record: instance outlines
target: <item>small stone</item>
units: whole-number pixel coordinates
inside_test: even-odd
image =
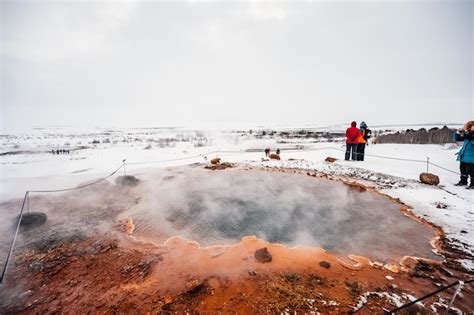
[[[248,271],[248,274],[251,276],[255,276],[253,277],[257,276],[257,272],[253,270],[249,270],[251,271]]]
[[[385,278],[390,281],[394,280],[395,279],[391,276],[387,275]]]
[[[72,287],[76,286],[78,283],[78,281],[74,279],[71,279],[68,284]]]
[[[280,160],[280,155],[273,153],[269,155],[269,158],[273,160]]]
[[[34,261],[28,266],[31,271],[36,272],[40,272],[44,270],[45,268],[45,263],[44,265],[43,261]]]
[[[272,256],[266,247],[265,247],[255,251],[254,256],[257,261],[261,263],[267,263],[272,261]]]
[[[435,202],[434,205],[437,207],[435,208],[442,209],[447,209],[448,207],[448,205],[444,203],[437,201],[439,202]]]
[[[126,175],[122,176],[118,176],[115,180],[116,185],[124,187],[124,186],[133,187],[137,186],[139,184],[140,180],[134,176],[129,175]]]
[[[329,269],[331,266],[329,262],[325,261],[321,261],[320,263],[319,261],[319,265],[324,268]]]
[[[355,294],[361,291],[361,289],[358,283],[359,282],[353,281],[355,282],[346,281],[345,283],[350,289],[352,294]]]

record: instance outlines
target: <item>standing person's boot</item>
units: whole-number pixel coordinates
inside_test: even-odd
[[[470,176],[470,182],[469,186],[468,186],[465,188],[471,190],[474,189],[474,176]]]
[[[351,149],[350,144],[346,144],[345,160],[348,161],[350,158],[350,151]]]
[[[469,164],[464,162],[460,161],[460,181],[454,186],[467,186],[468,182],[469,174],[468,170]]]
[[[467,186],[468,182],[468,176],[461,175],[461,178],[459,182],[453,185],[456,186]]]

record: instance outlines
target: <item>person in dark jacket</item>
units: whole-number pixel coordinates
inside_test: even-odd
[[[357,160],[360,161],[364,161],[365,149],[366,144],[369,136],[368,133],[370,131],[364,121],[362,121],[360,125],[360,135],[358,139],[357,152]]]
[[[360,133],[359,129],[357,128],[357,124],[354,120],[351,124],[351,127],[346,130],[346,145],[345,160],[349,160],[351,156],[351,151],[352,153],[352,160],[357,160],[357,149]]]
[[[457,131],[454,135],[454,141],[463,141],[463,144],[458,154],[457,160],[460,161],[460,169],[461,177],[459,182],[454,185],[459,186],[468,186],[468,179],[470,176],[470,183],[467,189],[474,189],[474,121],[469,121],[464,127],[464,128]]]

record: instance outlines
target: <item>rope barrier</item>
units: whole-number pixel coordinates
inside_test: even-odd
[[[434,166],[436,167],[444,170],[455,174],[460,175],[460,173],[456,171],[452,171],[452,170],[446,168],[432,162],[429,162],[429,164]]]
[[[6,274],[11,256],[12,256],[17,237],[19,230],[22,218],[23,211],[25,206],[26,200],[28,198],[29,192],[27,191],[24,198],[23,199],[23,203],[21,208],[20,213],[16,227],[15,233],[9,250],[5,264],[3,268],[0,280],[0,284],[3,284],[3,281],[6,275]]]
[[[403,161],[421,163],[427,163],[428,165],[432,165],[436,167],[455,174],[460,175],[460,173],[449,169],[432,162],[430,158],[428,156],[426,160],[411,159],[403,158],[391,157],[372,154],[364,153],[365,156],[375,157],[380,158]],[[324,148],[311,149],[307,150],[303,150],[303,152],[317,151],[327,149],[332,149],[343,152],[346,152],[346,150],[340,148],[334,147],[322,147]],[[356,152],[355,155],[359,155],[363,153],[360,153]]]
[[[29,214],[29,195],[32,193],[47,193],[62,192],[76,190],[91,186],[96,184],[109,178],[118,172],[121,168],[125,166],[125,163],[122,163],[120,167],[105,177],[99,179],[93,182],[75,187],[71,188],[64,189],[48,190],[36,190],[26,191],[24,196],[22,206],[18,218],[18,220],[15,232],[6,261],[5,262],[0,280],[0,284],[2,284],[4,280],[12,254],[13,253],[20,227],[23,216],[24,209],[26,203]]]
[[[31,190],[28,192],[33,193],[47,193],[62,192],[75,190],[80,189],[87,187],[92,186],[109,178],[114,175],[121,169],[125,166],[125,163],[122,163],[119,168],[118,168],[114,171],[105,177],[99,179],[90,183],[82,185],[75,187],[63,189],[49,190]]]
[[[390,157],[378,155],[363,153],[364,156],[367,156],[381,158],[387,159],[404,161],[413,162],[426,163],[426,160],[410,159],[402,158]],[[324,147],[320,148],[309,149],[295,150],[288,150],[286,151],[295,152],[308,152],[332,149],[343,152],[347,152],[347,150],[335,147]],[[362,155],[362,153],[356,152],[355,151],[354,155]]]
[[[180,158],[165,160],[154,161],[142,162],[133,162],[125,163],[128,165],[137,165],[152,164],[163,163],[177,161],[181,160],[185,160],[195,158],[202,157],[203,155],[199,154],[201,155],[197,155]],[[211,154],[213,153],[208,153]]]

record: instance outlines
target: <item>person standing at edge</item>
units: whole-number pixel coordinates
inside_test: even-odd
[[[474,121],[470,121],[465,124],[464,129],[460,129],[454,133],[454,141],[463,141],[463,144],[458,154],[457,160],[460,161],[460,167],[461,177],[460,182],[457,183],[456,186],[464,186],[468,184],[468,177],[470,177],[470,184],[466,189],[474,189]]]
[[[346,130],[346,145],[345,160],[349,160],[351,156],[351,150],[352,152],[352,160],[357,160],[357,151],[358,141],[360,134],[360,132],[355,121],[351,122],[351,127]]]
[[[364,121],[362,121],[360,125],[360,135],[358,139],[357,152],[357,160],[360,161],[364,161],[365,148],[367,141],[370,136],[370,131]]]

